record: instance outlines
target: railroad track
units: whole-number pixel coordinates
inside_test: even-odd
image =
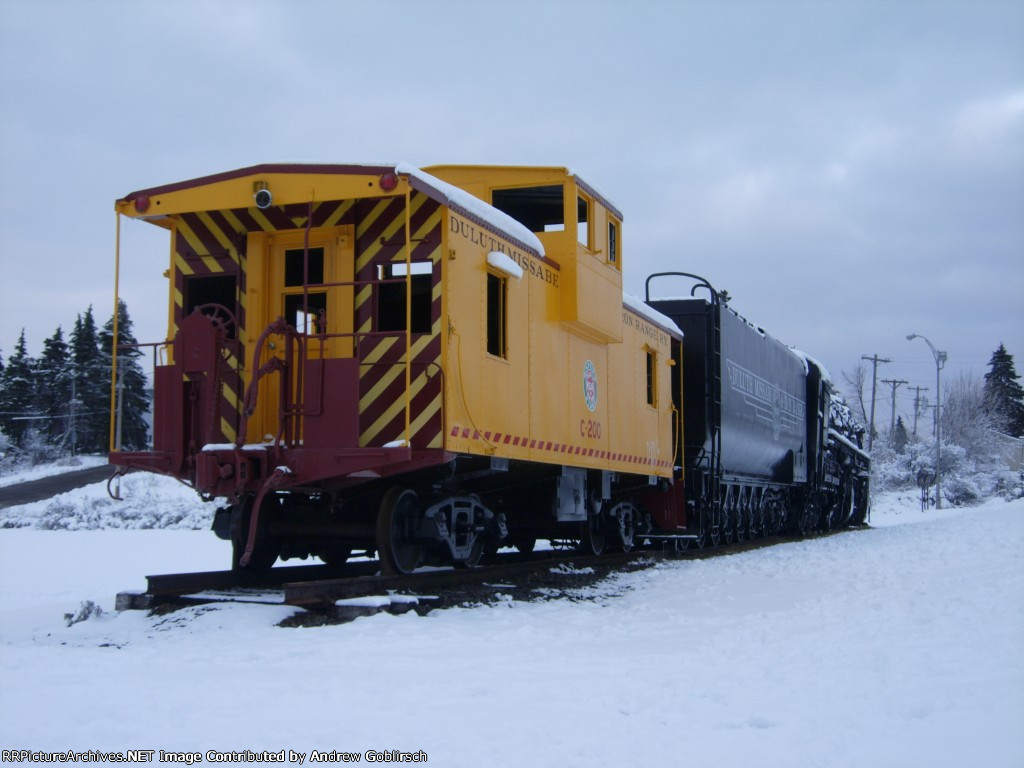
[[[246,602],[291,605],[305,610],[286,623],[293,625],[334,623],[376,613],[428,612],[433,609],[474,602],[485,602],[500,593],[528,600],[540,593],[560,593],[586,586],[618,571],[646,568],[664,559],[702,559],[733,554],[800,539],[796,537],[774,536],[720,546],[712,549],[693,549],[678,553],[649,548],[591,557],[572,550],[547,550],[528,554],[504,553],[484,567],[469,569],[421,569],[409,575],[381,575],[377,560],[354,561],[340,566],[317,565],[283,566],[260,572],[236,570],[149,575],[145,591],[118,593],[116,601],[117,610],[151,610],[163,612],[190,605],[220,602]],[[804,538],[832,535],[824,533]]]

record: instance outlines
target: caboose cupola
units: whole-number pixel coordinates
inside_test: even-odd
[[[546,256],[558,265],[559,274],[560,319],[568,330],[585,338],[604,343],[622,341],[621,321],[606,309],[622,301],[622,214],[608,199],[565,167],[433,166],[426,171],[465,190],[515,219],[534,233],[543,245]]]

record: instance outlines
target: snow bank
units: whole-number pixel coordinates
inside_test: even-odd
[[[212,522],[215,506],[200,499],[194,490],[171,478],[147,473],[132,473],[121,478],[121,502],[109,497],[106,482],[97,483],[38,502],[0,509],[0,528],[32,528],[52,530],[90,530],[123,528],[208,529]]]

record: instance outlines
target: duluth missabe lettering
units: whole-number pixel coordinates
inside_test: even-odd
[[[495,251],[506,254],[518,265],[522,268],[527,276],[539,279],[554,287],[558,287],[559,276],[557,272],[547,267],[534,256],[526,254],[495,237],[471,223],[454,215],[450,215],[450,231],[465,238],[472,244],[478,245],[490,251]]]

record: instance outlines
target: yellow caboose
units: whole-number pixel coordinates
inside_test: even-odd
[[[215,516],[215,530],[233,541],[235,566],[269,566],[279,557],[317,555],[330,562],[345,560],[353,550],[377,550],[386,569],[407,572],[428,559],[474,565],[486,549],[510,543],[526,549],[538,538],[575,539],[592,552],[610,543],[627,548],[653,524],[671,530],[681,523],[678,461],[681,442],[679,367],[682,335],[670,320],[622,293],[622,215],[607,199],[564,167],[437,166],[423,170],[402,165],[262,165],[135,192],[116,202],[117,212],[169,230],[169,331],[154,372],[154,450],[111,453],[112,463],[175,475],[207,497],[228,499]]]

